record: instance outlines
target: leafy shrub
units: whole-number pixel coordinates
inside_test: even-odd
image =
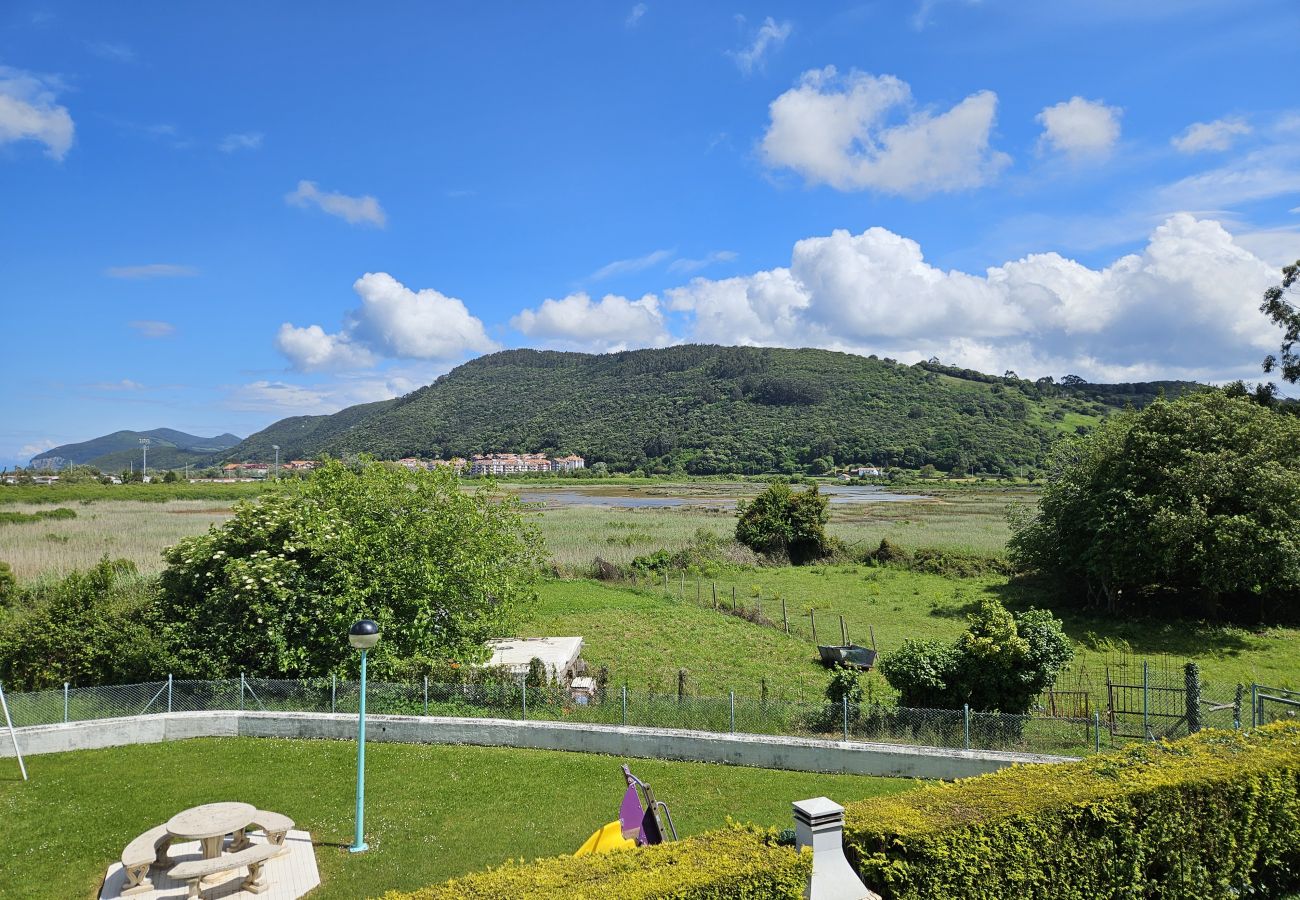
[[[540,658],[534,656],[529,661],[527,673],[525,679],[525,683],[528,687],[539,688],[545,686],[548,682],[548,676],[545,664]]]
[[[279,678],[341,673],[356,660],[344,637],[356,618],[375,618],[385,635],[370,655],[377,676],[431,666],[441,660],[476,661],[484,656],[486,638],[506,631],[517,606],[530,599],[541,545],[535,528],[524,521],[516,502],[492,496],[487,488],[465,494],[450,471],[414,472],[361,459],[354,468],[329,460],[308,480],[274,488],[253,503],[237,504],[230,520],[166,550],[160,609],[181,672],[209,677],[241,672]]]
[[[34,690],[59,686],[66,682],[74,684],[112,684],[146,679],[166,670],[166,661],[159,648],[154,582],[139,577],[131,561],[103,559],[92,570],[73,572],[56,581],[42,581],[18,589],[0,625],[0,680],[17,690]]]
[[[813,862],[810,852],[799,853],[768,840],[766,835],[749,828],[733,827],[651,847],[579,857],[566,856],[540,859],[530,863],[508,863],[501,867],[410,892],[389,891],[382,900],[578,900],[756,900],[800,900]]]
[[[1019,898],[1026,900],[1080,900],[1159,897],[1178,900],[1207,897],[1284,896],[1300,883],[1300,723],[1284,723],[1245,733],[1206,731],[1180,741],[1135,745],[1123,751],[1064,765],[1013,767],[994,774],[851,804],[846,809],[845,848],[867,885],[888,900]]]
[[[959,709],[966,703],[974,710],[1026,714],[1035,698],[1055,681],[1056,676],[1072,658],[1073,650],[1059,623],[1049,612],[1033,609],[1014,615],[993,599],[982,601],[979,611],[969,617],[970,627],[953,643],[909,640],[881,661],[881,672],[900,695],[901,706],[928,709]]]
[[[9,563],[0,560],[0,606],[8,605],[16,593],[17,587],[16,577]]]
[[[653,575],[661,577],[666,573],[683,571],[708,577],[715,577],[731,566],[752,564],[757,561],[748,549],[721,538],[710,529],[702,527],[697,529],[686,546],[676,551],[662,549],[634,558],[630,566],[632,572],[642,576]]]
[[[828,499],[820,494],[815,483],[800,493],[793,492],[788,484],[774,479],[752,502],[739,501],[737,511],[736,540],[757,552],[778,559],[787,559],[797,565],[811,562],[826,555],[828,543],[825,527],[829,519]]]

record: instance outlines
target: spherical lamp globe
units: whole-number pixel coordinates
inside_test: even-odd
[[[350,627],[348,637],[350,645],[357,649],[368,650],[376,645],[380,636],[379,626],[375,621],[368,619],[363,619],[358,621]]]

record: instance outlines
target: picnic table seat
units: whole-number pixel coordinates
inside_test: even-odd
[[[169,876],[176,881],[183,881],[188,884],[188,898],[200,898],[201,880],[206,877],[247,866],[249,875],[240,883],[240,890],[255,894],[262,893],[269,885],[260,879],[263,864],[278,853],[278,848],[271,844],[254,844],[235,853],[226,854],[210,859],[193,860],[180,863],[170,869]]]
[[[164,825],[159,825],[133,839],[123,851],[121,859],[127,878],[127,886],[122,890],[122,895],[132,895],[153,890],[152,882],[148,877],[148,872],[151,867],[164,868],[171,863],[166,853],[173,839]]]
[[[288,831],[294,827],[294,821],[288,817],[272,811],[258,810],[249,827],[262,830],[266,835],[269,844],[277,848],[277,856],[287,853],[288,849],[284,843]],[[251,845],[247,830],[234,834],[229,850],[236,851],[241,850]]]

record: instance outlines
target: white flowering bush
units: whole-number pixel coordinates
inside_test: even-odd
[[[420,671],[448,661],[478,661],[485,655],[485,639],[507,632],[519,607],[533,597],[532,584],[540,562],[540,537],[515,500],[492,496],[487,487],[466,493],[450,471],[414,472],[365,459],[355,469],[329,460],[307,480],[274,489],[255,501],[236,505],[233,518],[165,551],[167,566],[161,577],[160,616],[177,669],[193,676],[218,677],[240,673],[271,677],[298,677],[350,671],[356,660],[345,639],[348,627],[360,617],[379,622],[384,636],[370,656],[378,674]]]

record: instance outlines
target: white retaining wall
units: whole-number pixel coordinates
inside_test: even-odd
[[[832,741],[763,735],[729,734],[623,726],[495,719],[367,715],[367,740],[409,743],[466,744],[599,753],[623,757],[699,761],[801,771],[940,779],[962,778],[992,772],[1012,764],[1068,762],[1073,758],[1009,752],[955,750],[905,745]],[[19,748],[29,755],[203,737],[252,737],[356,739],[357,717],[346,714],[254,711],[172,713],[20,728],[17,732]],[[0,756],[14,755],[6,735],[0,733]]]

